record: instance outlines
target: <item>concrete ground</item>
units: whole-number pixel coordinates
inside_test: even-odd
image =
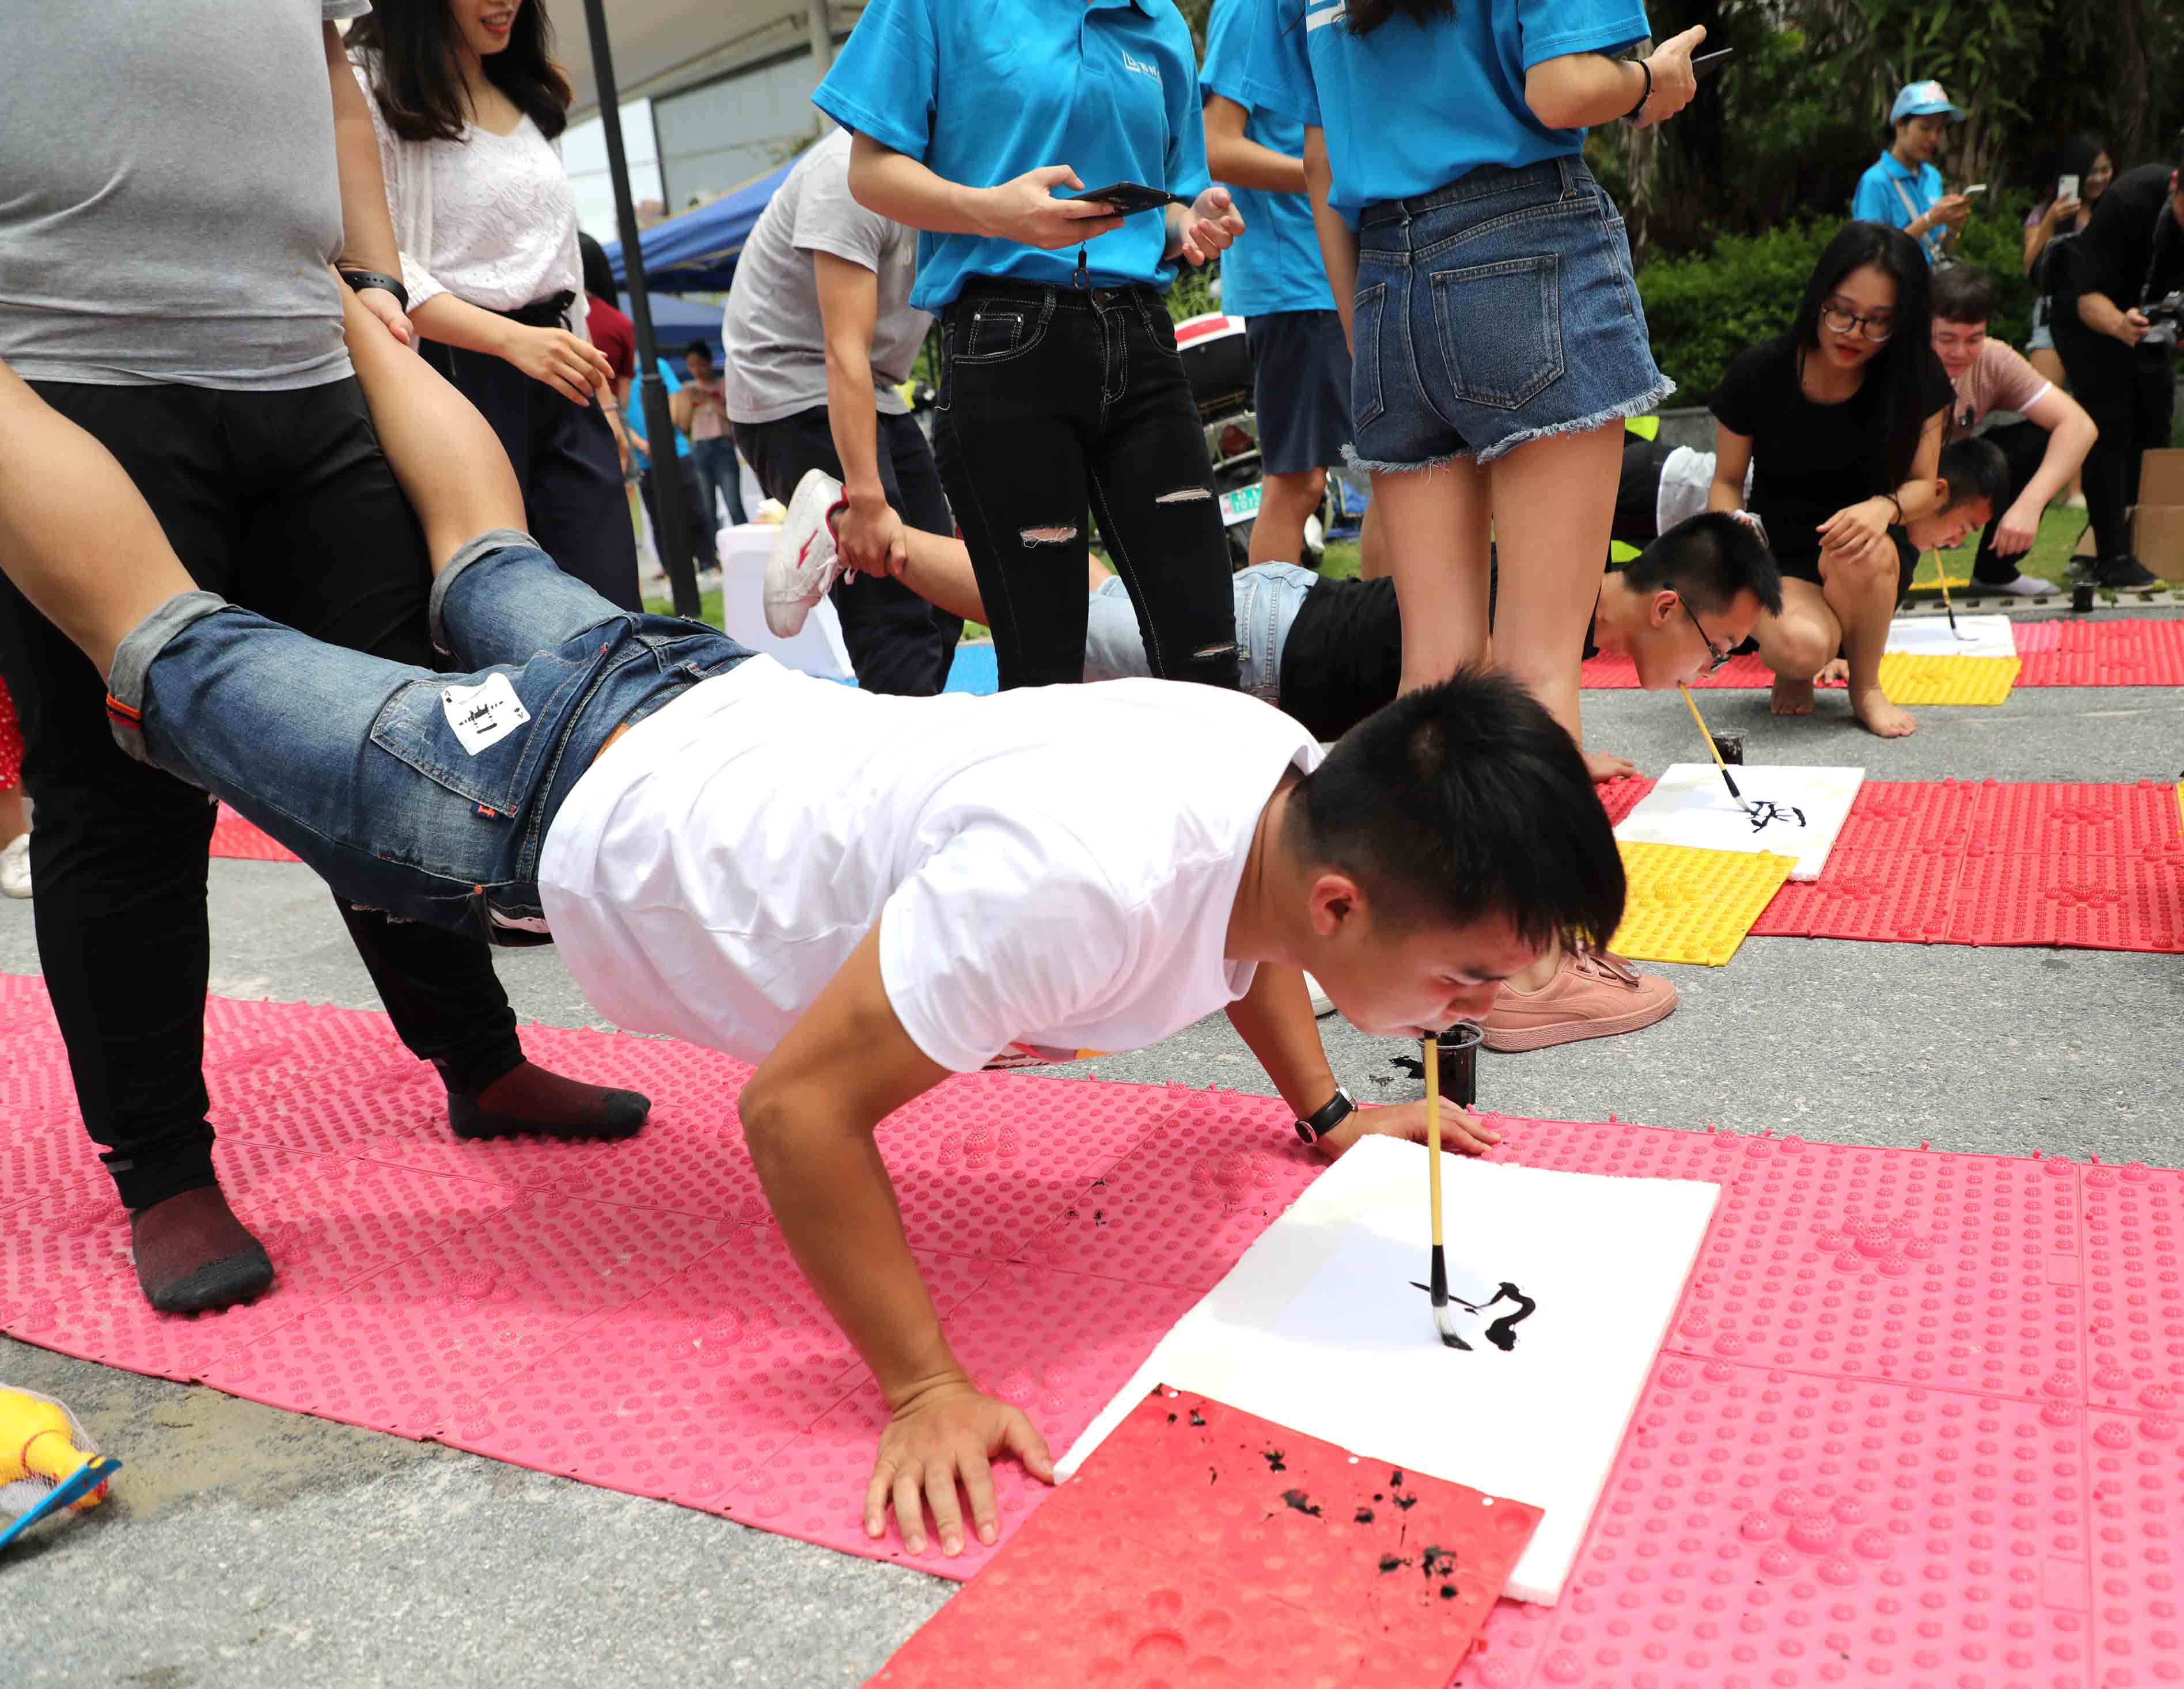
[[[948,1597],[951,1586],[676,1508],[63,1357],[0,1338],[0,1379],[64,1399],[129,1465],[109,1506],[9,1551],[0,1573],[0,1684],[187,1689],[437,1684],[841,1686],[859,1682]],[[1671,1019],[1635,1036],[1485,1061],[1481,1103],[1511,1114],[1795,1131],[1814,1140],[1982,1151],[2050,1151],[2177,1166],[2176,1024],[2184,1012],[2184,969],[2174,956],[1780,939],[1750,940],[1727,968],[1670,967],[1685,996]],[[1701,694],[1714,724],[1747,730],[1750,761],[1863,763],[1877,779],[2174,780],[2184,761],[2184,690],[2021,690],[2001,710],[1925,710],[1914,738],[1886,746],[1845,725],[1839,694],[1811,721],[1774,722],[1760,693]],[[375,996],[317,882],[295,866],[215,861],[210,876],[215,992],[376,1007]],[[1694,755],[1694,730],[1675,700],[1602,692],[1586,695],[1588,740],[1654,770]],[[1101,1077],[1271,1088],[1218,1017],[1138,1055],[1101,1059]],[[520,1012],[555,1025],[598,1025],[550,950],[508,955],[501,968]],[[1363,1097],[1417,1095],[1389,1044],[1322,1023],[1338,1073]],[[38,971],[29,905],[0,904],[0,973]]]

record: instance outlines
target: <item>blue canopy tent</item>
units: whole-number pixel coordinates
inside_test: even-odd
[[[658,223],[639,236],[644,282],[649,290],[663,293],[725,291],[731,284],[737,260],[761,212],[794,165],[784,165],[720,198]],[[622,245],[618,240],[603,247],[618,286],[627,286]]]

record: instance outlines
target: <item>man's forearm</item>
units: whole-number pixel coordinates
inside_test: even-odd
[[[2098,433],[2090,418],[2081,410],[2051,432],[2048,445],[2040,465],[2020,498],[2033,513],[2042,511],[2078,473]]]
[[[334,122],[337,164],[343,223],[342,262],[398,277],[401,275],[400,251],[393,228],[377,142],[364,94],[348,63],[339,32],[331,22],[322,25]]]
[[[843,470],[844,493],[859,500],[885,497],[878,467],[877,413],[869,351],[866,346],[829,340],[826,350],[828,426]]]
[[[1250,992],[1228,1007],[1232,1024],[1258,1059],[1288,1106],[1301,1118],[1312,1115],[1332,1101],[1337,1085],[1322,1043],[1301,973],[1295,968],[1261,963]]]
[[[2095,332],[2112,337],[2121,337],[2120,332],[2125,323],[2124,313],[2106,294],[2095,292],[2080,293],[2077,307],[2080,320],[2083,325]]]

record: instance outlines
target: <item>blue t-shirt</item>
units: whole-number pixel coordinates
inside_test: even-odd
[[[1280,312],[1335,309],[1306,194],[1232,187],[1232,195],[1245,224],[1245,233],[1222,257],[1223,309],[1247,317]],[[1262,0],[1215,0],[1207,25],[1206,53],[1199,77],[1201,94],[1222,96],[1246,109],[1245,138],[1288,156],[1301,157],[1305,126],[1299,119],[1255,107],[1248,86],[1249,56]]]
[[[813,99],[842,125],[925,164],[944,179],[975,187],[994,187],[1043,165],[1070,165],[1087,191],[1129,180],[1194,198],[1209,186],[1192,37],[1170,0],[872,0]],[[1076,274],[1078,248],[1047,251],[1005,239],[922,232],[913,305],[935,313],[954,300],[969,277],[1011,277],[1047,285],[1069,284]],[[1169,281],[1165,213],[1156,209],[1138,214],[1085,248],[1089,286]]]
[[[1248,72],[1254,104],[1286,112],[1324,131],[1333,181],[1330,203],[1352,223],[1372,203],[1429,194],[1484,164],[1518,167],[1580,152],[1585,130],[1547,128],[1531,112],[1524,98],[1525,72],[1540,61],[1575,53],[1615,52],[1647,36],[1650,30],[1641,0],[1457,0],[1453,17],[1421,25],[1400,12],[1365,36],[1348,30],[1346,0],[1256,0],[1258,16]]]
[[[1930,209],[1944,192],[1942,175],[1931,164],[1922,164],[1915,173],[1887,150],[1859,177],[1852,203],[1852,215],[1854,220],[1877,221],[1901,230]],[[1930,264],[1937,254],[1946,234],[1944,226],[1930,226],[1921,243]]]
[[[638,441],[649,446],[644,413],[643,390],[640,382],[633,381],[624,411],[625,422],[628,431]],[[682,382],[662,356],[655,360],[657,371],[663,378],[665,391],[670,396],[679,391]],[[678,458],[688,458],[691,445],[684,432],[677,427],[674,430]]]

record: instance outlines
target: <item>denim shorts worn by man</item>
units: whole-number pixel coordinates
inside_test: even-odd
[[[371,128],[332,21],[365,12],[368,0],[132,0],[119,6],[39,5],[9,8],[0,82],[0,356],[120,460],[198,583],[338,644],[409,662],[430,661],[424,611],[429,576],[421,534],[380,451],[343,347],[337,257],[381,273],[399,272]],[[42,965],[70,1056],[80,1109],[129,1211],[139,1281],[155,1307],[174,1312],[220,1307],[259,1292],[272,1279],[270,1262],[219,1192],[202,1067],[209,950],[205,860],[215,814],[203,792],[121,755],[108,732],[98,674],[60,632],[0,581],[0,664],[23,714],[28,783],[37,795],[35,911]],[[440,1068],[459,1131],[627,1132],[643,1118],[644,1099],[566,1082],[527,1064],[484,945],[429,927],[398,924],[337,902],[403,1042]],[[389,290],[359,294],[407,332]]]

